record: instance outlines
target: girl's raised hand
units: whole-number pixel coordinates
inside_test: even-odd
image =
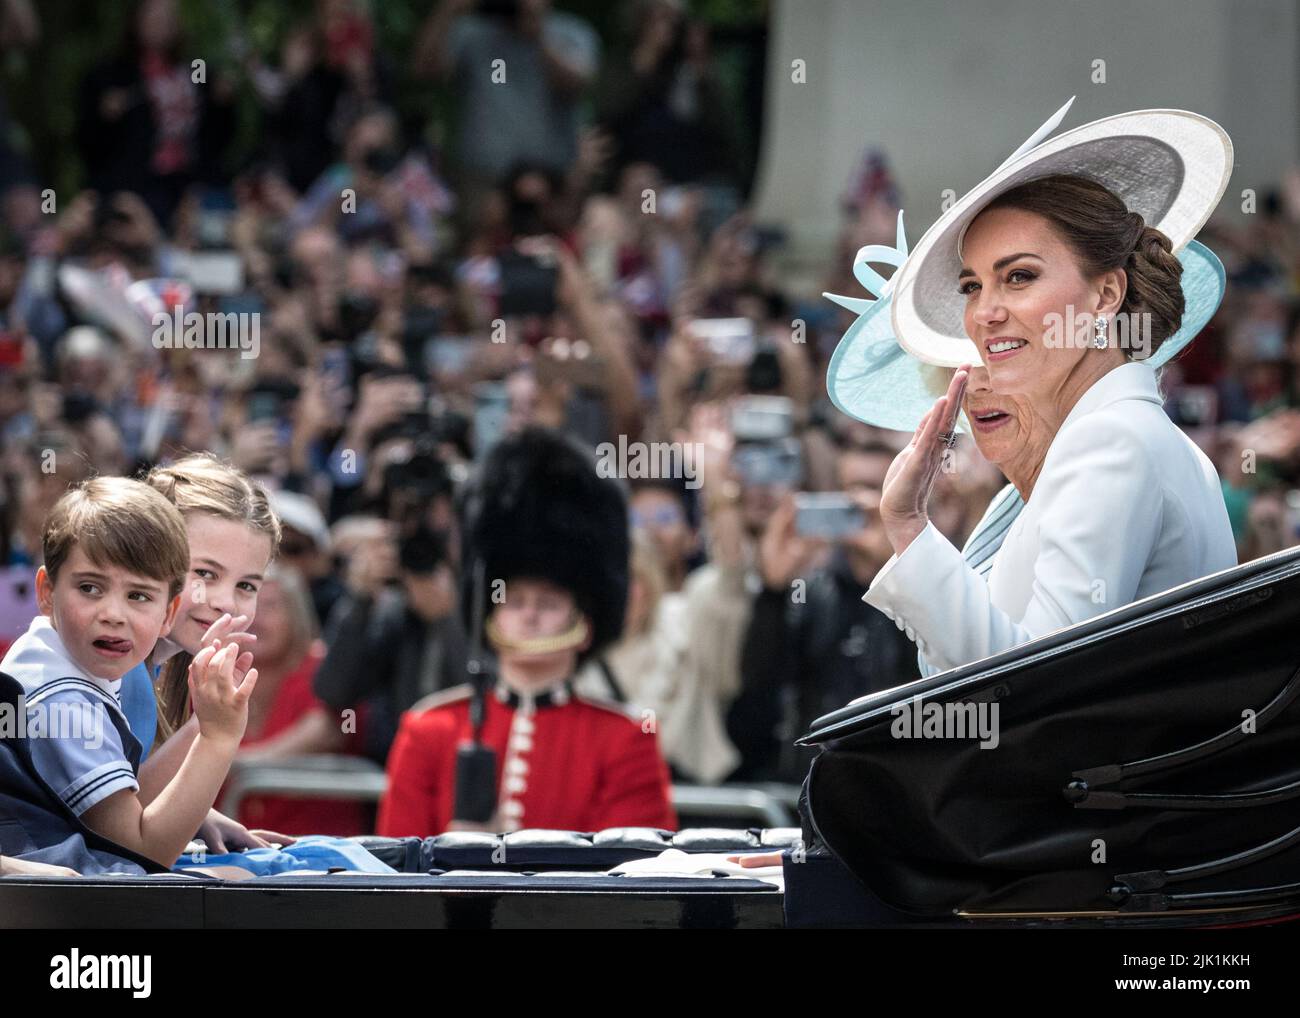
[[[210,626],[201,641],[201,646],[216,650],[226,645],[234,645],[243,651],[236,659],[235,670],[236,683],[242,682],[253,661],[253,654],[246,647],[256,641],[256,636],[245,629],[250,620],[247,615],[232,616],[226,612]]]
[[[213,651],[219,650],[226,646],[233,647],[238,655],[235,661],[234,672],[234,679],[237,686],[244,681],[253,663],[254,657],[250,651],[239,652],[238,644],[234,643],[232,638],[232,642],[225,643],[220,639],[214,639],[210,645]]]
[[[256,641],[256,636],[245,629],[251,620],[247,615],[232,616],[228,613],[224,613],[206,631],[201,641],[201,646],[205,646],[235,643],[246,649]]]
[[[247,721],[249,700],[257,682],[257,670],[250,668],[240,677],[236,678],[236,667],[240,656],[237,644],[228,644],[218,649],[203,646],[195,657],[189,668],[190,694],[201,735],[208,738],[232,741],[236,744],[242,739]]]

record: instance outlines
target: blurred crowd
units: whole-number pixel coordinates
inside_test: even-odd
[[[428,694],[464,681],[468,639],[458,606],[456,491],[496,437],[531,423],[563,430],[591,445],[676,443],[699,451],[693,476],[627,476],[633,529],[632,590],[623,640],[578,680],[587,691],[654,710],[662,749],[678,782],[801,782],[809,758],[791,742],[818,715],[918,675],[914,644],[859,598],[891,551],[871,517],[887,468],[905,438],[844,417],[825,398],[825,364],[852,316],[826,301],[781,286],[781,225],[756,222],[740,175],[728,95],[710,49],[710,28],[675,0],[629,0],[615,39],[544,0],[435,0],[405,55],[381,53],[365,2],[324,0],[267,55],[246,54],[239,69],[259,101],[258,152],[231,172],[222,156],[235,131],[234,82],[214,73],[197,83],[174,0],[142,0],[125,41],[82,79],[76,115],[84,188],[50,196],[34,155],[0,141],[0,595],[0,639],[13,639],[32,617],[41,520],[67,485],[93,473],[126,474],[192,450],[213,450],[264,483],[285,526],[280,561],[258,603],[258,683],[247,756],[339,751],[338,713],[364,706],[359,752],[383,763],[402,713]],[[1300,542],[1300,170],[1238,220],[1211,223],[1201,234],[1230,274],[1226,301],[1200,339],[1163,374],[1170,412],[1216,461],[1243,561]],[[843,226],[815,290],[863,296],[849,269],[862,244],[891,243],[900,196],[883,153],[867,150],[839,198]],[[956,470],[939,475],[934,521],[959,547],[1005,480],[963,440]],[[391,102],[404,74],[445,87],[453,111],[445,150],[402,121]],[[797,533],[795,492],[845,492],[866,511],[867,527],[831,541]],[[4,44],[22,47],[40,28],[34,7],[6,2]],[[158,341],[157,313],[202,315],[194,343]],[[216,316],[257,345],[213,349]],[[0,109],[7,125],[29,111]]]

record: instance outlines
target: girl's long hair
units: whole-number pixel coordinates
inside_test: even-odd
[[[188,521],[191,514],[202,513],[242,523],[270,539],[272,560],[278,550],[281,534],[280,523],[270,507],[265,491],[238,468],[207,453],[190,455],[168,466],[156,467],[143,479],[170,500]],[[193,656],[183,650],[168,660],[155,684],[158,713],[157,743],[163,742],[187,721],[191,709],[187,674]]]

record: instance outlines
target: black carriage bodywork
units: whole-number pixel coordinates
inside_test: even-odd
[[[675,832],[623,827],[595,833],[535,830],[499,835],[463,831],[429,838],[358,838],[377,859],[393,867],[394,874],[283,875],[236,881],[174,874],[69,878],[0,878],[0,928],[90,929],[169,928],[248,929],[269,928],[779,928],[783,923],[781,890],[775,884],[744,876],[617,876],[605,872],[621,863],[654,858],[670,847],[688,853],[767,852],[787,848],[798,840],[797,829],[744,830],[692,829]]]
[[[918,920],[1028,921],[1194,925],[1277,920],[1300,913],[1300,549],[1290,549],[1128,605],[983,661],[870,696],[820,719],[800,742],[823,747],[806,778],[802,811],[811,853],[835,859],[871,901]],[[973,738],[919,737],[911,719],[932,704],[956,718],[997,706],[999,744],[982,750]]]

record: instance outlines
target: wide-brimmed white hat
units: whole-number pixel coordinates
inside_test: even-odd
[[[904,351],[893,334],[890,321],[891,287],[867,263],[899,264],[908,256],[900,211],[896,248],[874,245],[861,248],[854,263],[853,273],[868,291],[879,296],[874,300],[828,294],[824,295],[859,316],[842,337],[830,360],[827,373],[827,391],[834,405],[847,414],[874,426],[907,432],[914,431],[937,398],[945,393],[955,369],[927,364]],[[1221,304],[1226,288],[1226,273],[1217,255],[1197,241],[1190,241],[1177,256],[1184,267],[1179,281],[1184,295],[1184,312],[1179,330],[1165,340],[1144,363],[1156,370],[1172,360],[1199,335]],[[963,414],[958,417],[957,431],[967,432]]]
[[[1177,255],[1204,225],[1225,191],[1234,161],[1231,139],[1216,122],[1190,111],[1161,109],[1137,111],[1103,118],[1049,139],[1073,102],[1073,97],[996,170],[954,204],[928,230],[890,281],[892,331],[903,348],[925,363],[949,367],[981,362],[979,351],[966,334],[963,318],[966,299],[958,290],[961,239],[972,220],[997,196],[1029,180],[1054,174],[1076,174],[1094,179],[1114,192],[1131,211],[1168,236]]]

